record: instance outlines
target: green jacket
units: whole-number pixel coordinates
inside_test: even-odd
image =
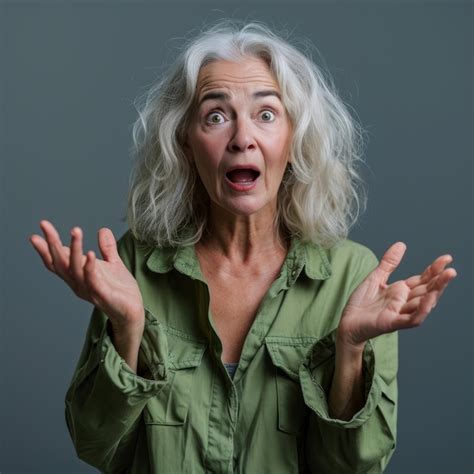
[[[272,284],[263,300],[244,343],[238,367],[232,380],[221,361],[222,346],[209,313],[209,294],[193,246],[163,249],[148,247],[134,239],[129,229],[118,241],[119,254],[138,282],[144,301],[146,322],[140,349],[137,376],[117,353],[111,341],[108,318],[97,307],[93,309],[82,352],[66,395],[66,423],[79,458],[105,473],[156,474],[238,473],[243,474],[296,474],[381,473],[395,450],[397,405],[398,333],[394,332],[369,340],[364,350],[365,404],[349,421],[329,417],[327,398],[334,366],[335,331],[343,309],[351,293],[379,263],[373,252],[362,245],[347,239],[328,251],[294,237],[279,276]]]

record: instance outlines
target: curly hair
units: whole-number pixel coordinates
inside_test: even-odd
[[[347,237],[349,230],[367,203],[361,177],[356,166],[361,159],[363,131],[337,93],[332,78],[313,62],[310,54],[301,51],[261,22],[240,23],[236,20],[224,19],[187,40],[178,56],[164,74],[135,102],[139,116],[133,126],[133,147],[134,166],[130,178],[126,220],[134,237],[151,245],[160,247],[194,244],[200,240],[207,223],[209,199],[195,167],[185,156],[182,146],[194,102],[199,70],[210,62],[220,60],[234,61],[247,57],[257,57],[265,60],[279,85],[283,103],[293,124],[293,132],[290,150],[291,157],[278,192],[277,209],[274,224],[301,239],[329,248]],[[190,227],[194,231],[185,233],[181,230]]]

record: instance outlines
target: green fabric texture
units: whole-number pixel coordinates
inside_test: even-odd
[[[328,412],[328,397],[335,361],[335,331],[346,303],[353,291],[378,264],[376,256],[367,247],[347,239],[329,250],[292,236],[289,251],[280,272],[264,297],[245,340],[238,365],[232,379],[221,360],[222,347],[209,310],[209,293],[193,245],[174,248],[154,248],[137,241],[128,229],[118,241],[118,253],[137,281],[143,297],[146,317],[136,374],[117,353],[110,339],[110,322],[102,311],[94,306],[81,354],[65,397],[67,426],[78,457],[105,473],[156,474],[214,474],[381,473],[394,453],[396,441],[398,345],[398,332],[382,335],[367,342],[363,356],[365,380],[365,405],[349,420],[332,419]]]

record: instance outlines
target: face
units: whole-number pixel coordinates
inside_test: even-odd
[[[291,139],[291,124],[280,98],[279,86],[265,62],[256,58],[247,58],[238,62],[218,61],[207,64],[200,70],[196,92],[196,105],[190,121],[185,147],[186,155],[195,163],[198,173],[213,205],[237,215],[250,215],[276,211],[278,190],[287,164]]]

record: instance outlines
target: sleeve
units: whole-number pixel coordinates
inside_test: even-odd
[[[167,342],[165,333],[158,322],[152,319],[145,308],[146,321],[140,349],[138,375],[131,369],[115,349],[110,337],[110,324],[108,318],[101,310],[94,306],[87,331],[84,345],[65,398],[65,413],[66,423],[77,454],[80,459],[104,472],[121,472],[132,464],[141,413],[149,399],[159,392],[168,383]],[[127,266],[131,264],[122,239],[119,245],[119,253]]]
[[[364,406],[349,420],[334,419],[329,416],[328,399],[335,362],[335,344],[336,328],[310,348],[299,370],[300,381],[305,402],[310,409],[310,414],[306,439],[306,450],[311,471],[323,474],[349,474],[361,473],[374,474],[383,472],[395,450],[396,440],[397,406],[398,332],[388,333],[369,340],[365,347],[363,355],[363,365],[365,385]],[[354,290],[377,265],[378,260],[372,252],[362,267],[366,269],[355,279]]]

